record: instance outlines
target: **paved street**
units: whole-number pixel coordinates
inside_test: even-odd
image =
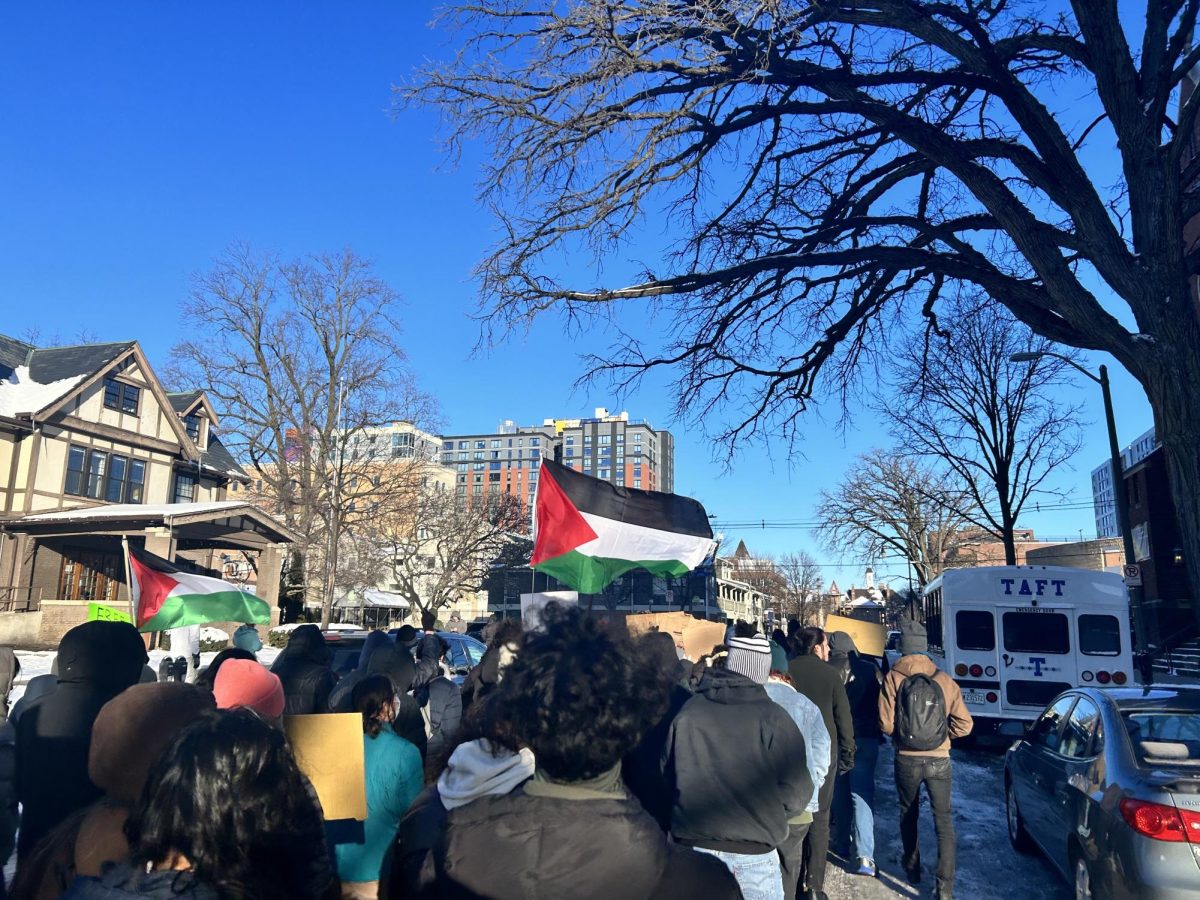
[[[1003,754],[954,751],[954,815],[958,841],[958,871],[954,896],[968,900],[1009,900],[1065,900],[1071,896],[1070,888],[1042,858],[1022,856],[1012,849],[1007,839],[1003,798]],[[839,865],[830,865],[826,888],[830,898],[873,900],[885,898],[927,896],[932,886],[936,847],[932,820],[927,803],[923,804],[921,824],[922,853],[926,874],[920,887],[907,884],[900,862],[899,812],[892,775],[892,752],[890,746],[883,749],[879,760],[876,829],[878,878],[874,880],[851,875]]]

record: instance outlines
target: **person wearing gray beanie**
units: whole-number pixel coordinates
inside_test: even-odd
[[[771,643],[760,633],[752,637],[734,637],[729,640],[726,669],[748,677],[757,684],[766,684],[771,670]]]
[[[901,632],[899,640],[899,646],[902,656],[924,653],[928,652],[928,644],[927,633],[924,625],[915,619],[904,619],[901,623]]]

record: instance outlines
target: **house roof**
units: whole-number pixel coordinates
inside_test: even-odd
[[[63,398],[86,378],[101,370],[133,346],[135,342],[124,342],[45,348],[39,348],[11,337],[0,335],[0,416],[32,416]]]
[[[131,347],[134,341],[116,343],[94,344],[31,350],[28,360],[30,374],[34,381],[45,384],[70,378],[79,378],[93,374],[106,366]]]
[[[195,404],[197,400],[201,398],[203,392],[198,390],[183,392],[168,392],[167,397],[170,402],[173,409],[176,413],[183,413]]]
[[[249,479],[248,475],[220,440],[214,429],[209,434],[208,446],[202,457],[202,465],[226,475]]]

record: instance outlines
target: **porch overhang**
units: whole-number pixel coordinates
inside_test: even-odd
[[[179,550],[224,549],[263,550],[269,546],[296,542],[298,536],[281,522],[253,505],[239,501],[215,501],[211,502],[153,505],[131,504],[110,504],[31,514],[0,522],[0,532],[41,537],[61,537],[83,535],[130,536],[156,530],[165,530],[173,537]]]

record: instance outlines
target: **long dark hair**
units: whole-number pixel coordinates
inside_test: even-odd
[[[163,862],[178,852],[192,864],[189,872],[180,874],[181,883],[189,879],[213,887],[222,898],[283,898],[308,895],[308,886],[294,883],[304,873],[296,871],[307,841],[321,834],[321,821],[311,794],[282,732],[263,721],[249,709],[211,711],[179,733],[151,770],[141,797],[125,825],[135,868]]]
[[[388,723],[387,719],[381,717],[381,712],[390,706],[395,695],[393,686],[387,676],[376,674],[365,677],[355,685],[352,691],[352,707],[363,717],[363,731],[373,739],[377,737]]]

